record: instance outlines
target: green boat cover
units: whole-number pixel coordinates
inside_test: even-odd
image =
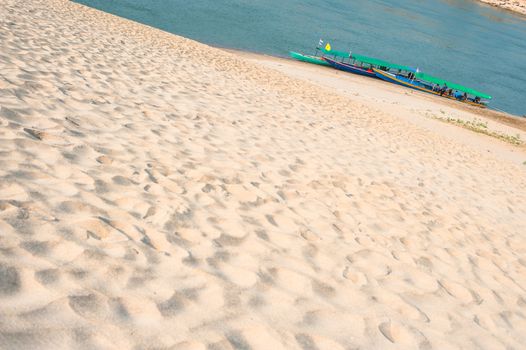
[[[417,78],[432,83],[440,85],[447,85],[449,88],[467,93],[482,98],[487,99],[491,99],[491,96],[473,89],[441,79],[430,75],[425,73],[420,72],[415,74]]]
[[[352,53],[352,57],[350,57],[351,53],[334,50],[327,51],[323,48],[319,48],[320,51],[325,54],[337,57],[350,58],[360,62],[378,67],[383,67],[416,73],[415,76],[420,79],[432,83],[442,85],[446,84],[450,88],[486,99],[491,99],[491,96],[473,89],[438,78],[425,73],[419,72],[414,68],[408,66],[400,65],[379,59],[357,54]]]
[[[416,69],[411,67],[397,64],[378,59],[366,56],[356,54],[352,54],[352,58],[357,61],[364,63],[373,65],[379,67],[386,67],[388,68],[401,70],[403,71],[416,72]]]
[[[386,61],[366,56],[352,53],[352,58],[351,56],[351,52],[345,52],[333,50],[328,51],[324,49],[319,49],[325,54],[335,56],[337,57],[350,58],[363,63],[370,64],[377,67],[386,67],[392,69],[397,69],[405,71],[416,72],[416,69],[408,66],[400,65]]]

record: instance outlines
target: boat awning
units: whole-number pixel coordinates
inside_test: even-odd
[[[449,88],[460,91],[485,99],[491,99],[491,96],[473,89],[457,84],[435,77],[425,73],[420,72],[415,74],[417,78],[432,83],[440,85],[447,85]]]
[[[379,67],[387,67],[387,68],[403,70],[404,71],[414,72],[418,71],[414,68],[389,62],[379,59],[361,55],[352,53],[352,57],[353,59],[360,62],[373,65]]]
[[[351,58],[357,61],[379,67],[384,67],[392,69],[399,69],[405,71],[416,72],[416,69],[408,66],[400,65],[386,61],[366,56],[352,53],[352,57],[350,52],[345,52],[333,50],[328,51],[322,48],[318,49],[325,54],[334,56],[339,57],[347,58]]]
[[[322,53],[333,56],[338,57],[346,58],[350,58],[351,53],[349,52],[345,52],[334,50],[326,50],[323,48],[318,48]]]

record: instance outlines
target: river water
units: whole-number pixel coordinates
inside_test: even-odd
[[[216,0],[78,0],[77,2],[211,45],[279,56],[286,56],[289,50],[311,52],[321,38],[331,43],[333,49],[358,53],[420,68],[425,72],[484,92],[494,96],[489,106],[519,115],[526,115],[526,18],[468,0]]]

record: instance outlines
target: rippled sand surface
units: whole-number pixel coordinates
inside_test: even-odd
[[[61,0],[1,1],[0,10],[0,348],[5,349],[424,349],[520,349],[526,342],[526,212],[525,166],[499,158],[489,151],[499,142],[480,134],[478,146],[467,145],[351,98],[222,51]]]

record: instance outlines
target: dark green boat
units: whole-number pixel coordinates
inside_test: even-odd
[[[299,53],[291,51],[289,54],[292,58],[301,61],[309,63],[321,65],[325,66],[329,66],[329,63],[327,62],[321,57],[309,55],[306,55]]]

